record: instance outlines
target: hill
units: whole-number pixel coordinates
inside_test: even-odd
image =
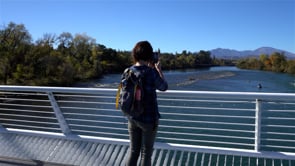
[[[213,57],[225,59],[238,59],[247,57],[252,56],[260,56],[261,54],[265,54],[269,55],[275,52],[284,53],[287,58],[290,59],[295,59],[295,54],[293,53],[278,49],[270,47],[261,47],[254,50],[250,50],[240,51],[232,49],[217,48],[217,49],[210,50],[212,58]]]

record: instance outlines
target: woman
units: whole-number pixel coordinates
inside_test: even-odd
[[[158,123],[160,116],[158,109],[157,98],[156,90],[164,91],[168,89],[168,85],[166,81],[162,72],[160,62],[155,62],[155,60],[152,45],[147,41],[139,41],[135,46],[132,51],[132,55],[134,59],[135,63],[133,66],[136,70],[143,71],[144,75],[143,80],[143,86],[144,92],[143,101],[144,112],[138,117],[128,117],[128,127],[130,138],[130,152],[127,161],[126,166],[136,166],[140,154],[141,152],[141,166],[151,166],[151,158],[155,139],[158,127]]]

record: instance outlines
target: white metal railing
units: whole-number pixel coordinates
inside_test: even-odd
[[[170,90],[170,91],[158,93],[159,108],[162,116],[157,137],[157,146],[168,148],[175,148],[186,149],[192,151],[200,150],[204,152],[221,153],[227,153],[232,155],[247,156],[254,156],[283,159],[295,159],[295,94],[291,93],[268,93],[234,92],[192,91],[182,91]],[[116,89],[84,88],[48,87],[26,86],[0,86],[0,127],[3,130],[24,130],[34,132],[42,132],[59,133],[69,136],[74,136],[104,138],[120,140],[128,140],[127,121],[120,111],[115,109],[115,99]]]

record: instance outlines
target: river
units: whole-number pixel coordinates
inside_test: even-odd
[[[291,93],[295,93],[295,76],[289,74],[270,72],[266,71],[252,70],[248,70],[240,69],[236,67],[209,67],[211,68],[199,69],[178,70],[164,71],[165,76],[169,84],[169,90],[185,90],[208,91],[230,91],[253,92],[272,92]],[[112,88],[117,88],[120,78],[120,74],[106,74],[103,78],[99,79],[95,79],[87,82],[82,83],[78,83],[74,86],[79,87],[89,87]],[[259,84],[261,86],[259,89]]]

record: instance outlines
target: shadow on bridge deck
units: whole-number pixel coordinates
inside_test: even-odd
[[[59,138],[42,137],[38,136],[24,135],[9,133],[0,133],[0,157],[1,155],[0,162],[7,165],[37,165],[47,166],[56,165],[78,165],[85,166],[108,165],[123,165],[125,157],[127,153],[128,147],[127,145],[123,145],[107,144],[95,142],[79,140],[74,140]]]
[[[112,141],[104,140],[105,141],[79,138],[59,137],[51,136],[51,137],[39,135],[12,133],[14,132],[0,132],[0,165],[3,166],[81,166],[121,166],[125,165],[125,160],[129,150],[128,142],[108,143]],[[248,157],[244,157],[233,154],[223,154],[203,152],[181,150],[159,147],[156,145],[152,158],[152,162],[154,166],[171,166],[175,165],[184,166],[191,166],[232,165],[247,165],[251,166],[260,165],[295,165],[295,160],[275,160],[270,158]]]
[[[36,160],[27,160],[15,158],[4,157],[0,157],[0,165],[3,166],[70,166],[72,165],[65,164],[61,164],[49,162],[40,161]]]

